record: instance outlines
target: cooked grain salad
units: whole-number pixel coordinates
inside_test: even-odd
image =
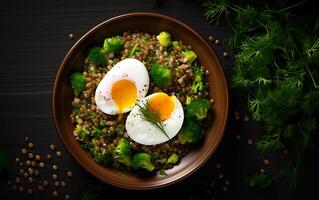
[[[132,32],[128,31],[121,35],[105,39],[104,44],[88,49],[87,56],[83,64],[83,71],[70,73],[70,83],[75,95],[72,103],[73,109],[71,117],[74,128],[74,136],[84,149],[88,151],[97,163],[111,165],[117,168],[132,170],[155,172],[171,168],[179,162],[194,146],[199,145],[204,138],[205,129],[211,121],[211,109],[213,105],[213,100],[209,98],[207,76],[209,76],[209,71],[200,65],[196,55],[191,46],[180,41],[175,41],[167,31],[156,35],[136,31]],[[112,93],[109,99],[104,97],[104,108],[97,103],[98,87],[100,83],[104,82],[104,78],[108,72],[114,71],[118,64],[128,59],[141,64],[149,76],[145,80],[149,82],[144,85],[143,91],[148,95],[161,94],[180,102],[182,110],[178,115],[181,124],[179,128],[175,130],[176,125],[172,126],[176,133],[169,137],[170,132],[163,121],[169,119],[174,111],[170,110],[166,118],[161,118],[168,105],[163,106],[157,110],[150,108],[152,104],[147,100],[143,100],[134,94],[134,104],[127,111],[121,110],[116,103],[115,112],[108,113],[107,110],[112,110],[106,101],[114,99],[114,94],[121,91],[114,91],[115,83],[111,84]],[[138,111],[143,123],[151,126],[160,133],[166,135],[158,135],[154,138],[161,137],[164,142],[143,143],[143,138],[137,141],[134,136],[135,132],[129,133],[127,119],[134,110]],[[146,142],[150,141],[147,134],[151,137],[152,133],[148,133],[146,128],[137,133],[146,135]],[[127,98],[129,89],[125,86],[122,91],[127,92],[123,98]],[[135,93],[140,94],[142,90],[138,89]],[[141,138],[138,134],[136,138]]]

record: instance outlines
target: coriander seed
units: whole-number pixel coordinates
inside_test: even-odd
[[[67,176],[71,177],[72,175],[72,171],[67,171]]]
[[[58,196],[58,192],[57,191],[53,191],[52,195],[54,196],[52,197],[57,197]]]
[[[264,162],[265,165],[269,165],[270,163],[271,162],[267,159],[265,159]]]
[[[43,182],[43,186],[48,186],[48,184],[49,184],[47,180],[44,180]]]
[[[215,38],[213,37],[215,36],[210,35],[212,36],[209,36],[208,40],[209,38],[209,41],[213,42]]]
[[[27,166],[30,166],[31,165],[31,161],[29,160],[27,160],[26,163]]]
[[[33,181],[33,177],[28,177],[28,182],[32,183]]]
[[[31,194],[33,193],[33,190],[30,188],[28,188],[27,191],[30,195]]]
[[[67,182],[61,181],[61,185],[62,187],[66,187],[67,184],[65,183]]]
[[[28,158],[32,159],[34,156],[32,153],[29,153],[28,156]]]
[[[64,198],[66,200],[70,200],[71,198],[72,197],[68,194],[66,194]]]
[[[60,185],[61,184],[57,181],[55,181],[54,184],[55,187],[59,187]]]
[[[39,186],[37,187],[39,191],[43,191],[44,189],[45,188],[41,185],[37,185]]]
[[[53,144],[51,144],[50,147],[51,150],[55,150],[56,148],[57,147]]]
[[[47,154],[46,157],[49,161],[50,160],[52,159],[52,155],[51,154]]]
[[[25,155],[26,153],[27,155],[27,149],[25,148],[24,147],[21,151],[21,153]]]
[[[57,151],[56,153],[57,157],[61,157],[62,156],[62,152],[61,151]]]
[[[57,174],[52,174],[52,179],[56,180],[58,178]]]
[[[30,142],[29,144],[28,142],[28,146],[30,149],[34,148],[34,144]]]
[[[54,170],[58,170],[58,166],[57,165],[53,165],[52,168]]]
[[[19,163],[20,162],[20,158],[18,157],[16,157],[15,160],[15,162]]]
[[[35,154],[35,159],[39,161],[41,158],[41,156],[37,154],[36,156]]]
[[[44,168],[45,165],[44,162],[40,162],[39,165],[41,168]]]
[[[31,140],[29,136],[25,136],[24,141],[26,142],[30,142],[30,140]]]

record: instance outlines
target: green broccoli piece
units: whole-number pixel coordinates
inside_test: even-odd
[[[182,53],[182,54],[186,60],[186,61],[190,63],[190,64],[197,59],[197,56],[194,51],[188,50],[187,50]]]
[[[71,86],[73,90],[75,95],[77,96],[81,94],[86,88],[86,84],[87,82],[85,78],[82,74],[78,72],[75,72],[71,74],[70,78]]]
[[[193,100],[193,98],[189,96],[186,96],[186,103],[185,101],[186,105],[189,105]]]
[[[169,33],[165,32],[162,32],[157,36],[156,37],[159,42],[161,46],[166,47],[170,46],[172,42],[171,41],[171,35]]]
[[[162,87],[166,87],[170,85],[173,78],[173,76],[170,70],[166,65],[161,65],[157,63],[154,63],[151,67],[151,74],[152,78],[157,86]]]
[[[89,140],[91,137],[91,136],[87,130],[83,128],[84,127],[79,124],[77,124],[76,127],[75,132],[76,130],[76,132],[80,138]]]
[[[175,153],[174,153],[167,159],[166,164],[171,164],[169,163],[173,164],[176,164],[179,160],[179,156]]]
[[[131,156],[132,148],[128,141],[129,140],[124,139],[120,139],[113,153],[113,156],[115,160],[122,163],[127,166],[131,166]]]
[[[132,160],[132,165],[133,169],[143,168],[149,171],[153,171],[155,168],[151,161],[151,156],[147,153],[139,153],[135,154]]]
[[[194,93],[196,93],[200,91],[203,91],[205,88],[205,84],[203,82],[203,75],[204,73],[202,69],[198,68],[197,68],[193,71],[195,71],[194,80],[192,84],[192,87],[191,88]]]
[[[98,47],[93,47],[95,48],[89,49],[88,53],[88,57],[91,62],[96,65],[103,65],[101,66],[105,65],[106,61],[105,54],[104,55],[104,50],[102,48]]]
[[[201,120],[207,117],[207,113],[208,111],[211,107],[211,102],[207,99],[194,99],[187,107],[187,114],[194,117],[198,120]]]
[[[178,48],[179,46],[179,42],[177,41],[173,41],[172,44],[173,48]]]
[[[178,134],[178,139],[181,144],[190,143],[195,143],[202,137],[203,133],[203,132],[200,126],[197,121],[190,117],[186,117],[183,125],[179,133]]]
[[[119,36],[115,36],[117,37],[107,38],[104,40],[103,49],[108,52],[111,52],[115,54],[120,52],[123,48],[124,44],[123,40]]]

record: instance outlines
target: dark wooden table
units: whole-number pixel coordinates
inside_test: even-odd
[[[109,1],[105,0],[71,0],[63,1],[41,0],[10,0],[2,3],[0,7],[0,58],[1,62],[0,83],[0,118],[1,132],[0,147],[8,153],[10,160],[10,167],[1,176],[0,199],[51,199],[54,186],[50,185],[48,189],[43,192],[34,191],[32,195],[12,191],[6,181],[13,179],[18,172],[19,167],[14,161],[24,144],[24,136],[30,136],[35,145],[34,151],[40,152],[42,157],[49,151],[49,144],[54,143],[63,153],[62,158],[51,161],[48,165],[56,163],[60,166],[59,175],[69,185],[64,189],[58,189],[60,195],[58,199],[62,199],[62,194],[69,193],[73,199],[81,199],[83,190],[101,194],[107,199],[128,196],[146,199],[251,199],[297,199],[297,195],[311,194],[319,186],[314,180],[319,177],[318,172],[318,154],[310,155],[316,157],[315,162],[311,160],[302,177],[302,181],[297,190],[293,189],[285,184],[274,183],[268,190],[250,189],[244,183],[245,177],[254,173],[264,167],[268,173],[273,174],[278,173],[278,168],[287,162],[287,158],[280,154],[262,156],[257,153],[252,145],[247,144],[248,139],[254,140],[262,131],[261,127],[250,119],[247,123],[244,119],[247,114],[243,101],[239,99],[235,92],[231,90],[231,108],[228,127],[222,142],[213,156],[203,167],[190,177],[177,184],[163,189],[152,191],[132,191],[119,189],[101,182],[86,172],[70,155],[59,140],[51,115],[51,104],[52,82],[59,63],[67,51],[74,43],[80,37],[93,26],[113,16],[124,13],[142,11],[158,12],[178,18],[192,26],[205,37],[212,35],[223,40],[229,32],[226,28],[210,26],[203,16],[199,4],[190,0],[163,1],[160,5],[155,5],[149,0],[140,0],[136,1],[126,0]],[[225,45],[219,46],[212,46],[220,57],[228,76],[231,69],[232,58],[225,59],[221,55],[227,49]],[[51,180],[52,171],[47,168],[41,171],[40,180],[46,179]],[[234,110],[239,110],[240,120],[234,120]],[[67,169],[72,169],[73,173],[72,177],[65,176]],[[263,162],[266,158],[271,160],[270,166],[264,166]],[[69,37],[69,33],[73,33],[76,37],[72,41]],[[240,135],[240,139],[236,139],[236,135]]]

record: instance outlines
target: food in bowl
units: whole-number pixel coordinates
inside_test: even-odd
[[[210,111],[213,105],[213,100],[209,98],[207,76],[210,72],[200,65],[196,54],[190,45],[185,44],[181,41],[174,40],[168,32],[162,32],[157,35],[134,31],[110,38],[106,38],[103,45],[89,49],[81,72],[73,72],[70,76],[70,82],[75,95],[72,104],[73,109],[71,119],[74,126],[74,135],[84,149],[90,152],[96,162],[130,170],[134,170],[154,172],[171,168],[178,164],[182,158],[204,138],[205,129],[209,124],[212,116]]]

